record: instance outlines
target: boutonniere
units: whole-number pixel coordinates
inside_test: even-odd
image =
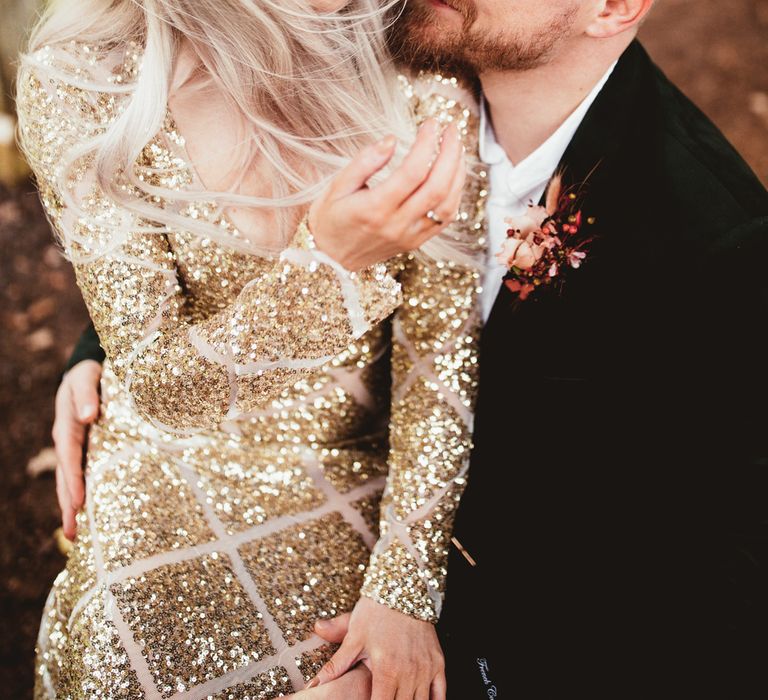
[[[505,220],[509,226],[507,237],[497,258],[508,267],[509,271],[504,284],[517,296],[516,300],[523,301],[541,287],[554,285],[561,289],[566,271],[579,268],[587,257],[589,245],[593,239],[586,230],[586,226],[594,223],[594,219],[582,215],[580,198],[574,191],[563,191],[561,174],[556,174],[548,184],[544,207],[531,205],[525,213]]]

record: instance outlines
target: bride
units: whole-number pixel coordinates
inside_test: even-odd
[[[271,698],[298,692],[303,697],[353,697],[353,688],[370,681],[374,698],[445,698],[442,657],[433,626],[441,611],[452,518],[464,486],[475,392],[483,182],[478,176],[465,181],[464,149],[476,150],[475,108],[454,81],[435,76],[411,80],[395,75],[384,46],[385,19],[396,2],[322,0],[60,0],[38,25],[21,65],[17,97],[21,139],[57,237],[71,263],[106,355],[101,384],[101,412],[88,437],[85,480],[59,480],[59,496],[78,509],[74,548],[47,601],[38,642],[36,698]],[[335,651],[313,632],[314,621],[353,610],[344,650],[347,663],[363,662],[331,684],[303,691]]]

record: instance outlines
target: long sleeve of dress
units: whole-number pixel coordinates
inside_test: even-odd
[[[464,487],[471,446],[472,422],[477,380],[477,360],[480,320],[477,297],[479,281],[477,272],[459,265],[409,259],[402,276],[404,303],[396,312],[393,321],[392,373],[393,377],[388,481],[381,507],[380,538],[373,550],[361,594],[419,619],[435,622],[440,615],[453,519]]]
[[[466,261],[439,261],[420,255],[408,255],[400,276],[405,300],[392,317],[392,390],[387,484],[380,508],[380,536],[371,555],[361,594],[418,619],[437,622],[442,606],[454,515],[464,489],[469,460],[477,384],[479,338],[482,322],[480,307],[480,267],[485,254],[484,224],[485,172],[480,170],[467,179],[458,221],[447,230],[448,234],[463,232],[470,235]],[[433,116],[443,123],[455,121],[469,154],[477,152],[477,117],[469,110],[467,95],[459,90],[456,79],[435,75],[403,80],[403,88],[410,97],[417,122]]]
[[[306,226],[301,225],[289,246],[239,291],[231,304],[201,321],[189,313],[169,240],[162,229],[108,198],[96,180],[92,155],[82,157],[67,171],[66,184],[60,185],[63,162],[76,144],[110,125],[120,112],[110,94],[91,95],[67,82],[40,76],[26,67],[19,85],[18,109],[22,143],[38,182],[44,207],[73,259],[77,280],[109,363],[134,400],[138,412],[161,428],[187,430],[205,429],[258,408],[303,375],[320,367],[394,310],[401,300],[400,287],[383,264],[352,274],[315,248]],[[117,245],[108,245],[119,231]]]

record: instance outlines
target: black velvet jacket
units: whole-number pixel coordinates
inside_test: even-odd
[[[720,671],[736,659],[743,668],[726,682],[730,690],[744,680],[768,631],[768,466],[766,326],[768,319],[768,193],[712,123],[663,76],[637,41],[628,47],[561,160],[566,186],[587,183],[582,212],[596,219],[588,258],[580,269],[566,271],[561,293],[545,288],[514,306],[512,293],[503,286],[481,339],[480,393],[468,486],[458,512],[454,534],[477,564],[473,567],[456,549],[451,553],[446,607],[440,624],[449,670],[449,697],[459,700],[490,697],[551,698],[577,693],[614,698],[709,697]]]
[[[576,134],[562,161],[566,185],[586,183],[583,213],[596,219],[589,257],[580,269],[567,271],[561,293],[544,289],[516,306],[503,286],[481,340],[481,381],[472,465],[454,534],[477,563],[473,567],[455,548],[451,554],[446,605],[439,627],[447,658],[450,698],[552,698],[580,691],[594,698],[731,697],[758,661],[761,638],[768,637],[768,440],[765,399],[768,380],[764,326],[768,320],[768,193],[712,123],[663,76],[637,41],[628,48]],[[103,358],[91,328],[71,359]],[[736,659],[742,669],[727,679],[724,694],[715,693],[719,672]]]

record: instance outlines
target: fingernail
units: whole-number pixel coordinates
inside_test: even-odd
[[[315,623],[315,627],[320,629],[324,629],[329,625],[328,621],[324,620],[317,620]]]
[[[305,689],[311,689],[317,687],[320,683],[319,679],[317,676],[311,680],[305,687]]]
[[[395,145],[396,139],[394,135],[390,135],[380,140],[376,145],[376,150],[382,154],[389,152],[394,145]]]
[[[83,406],[81,410],[80,415],[81,420],[86,420],[92,416],[95,411],[95,406],[92,404],[88,404]]]

